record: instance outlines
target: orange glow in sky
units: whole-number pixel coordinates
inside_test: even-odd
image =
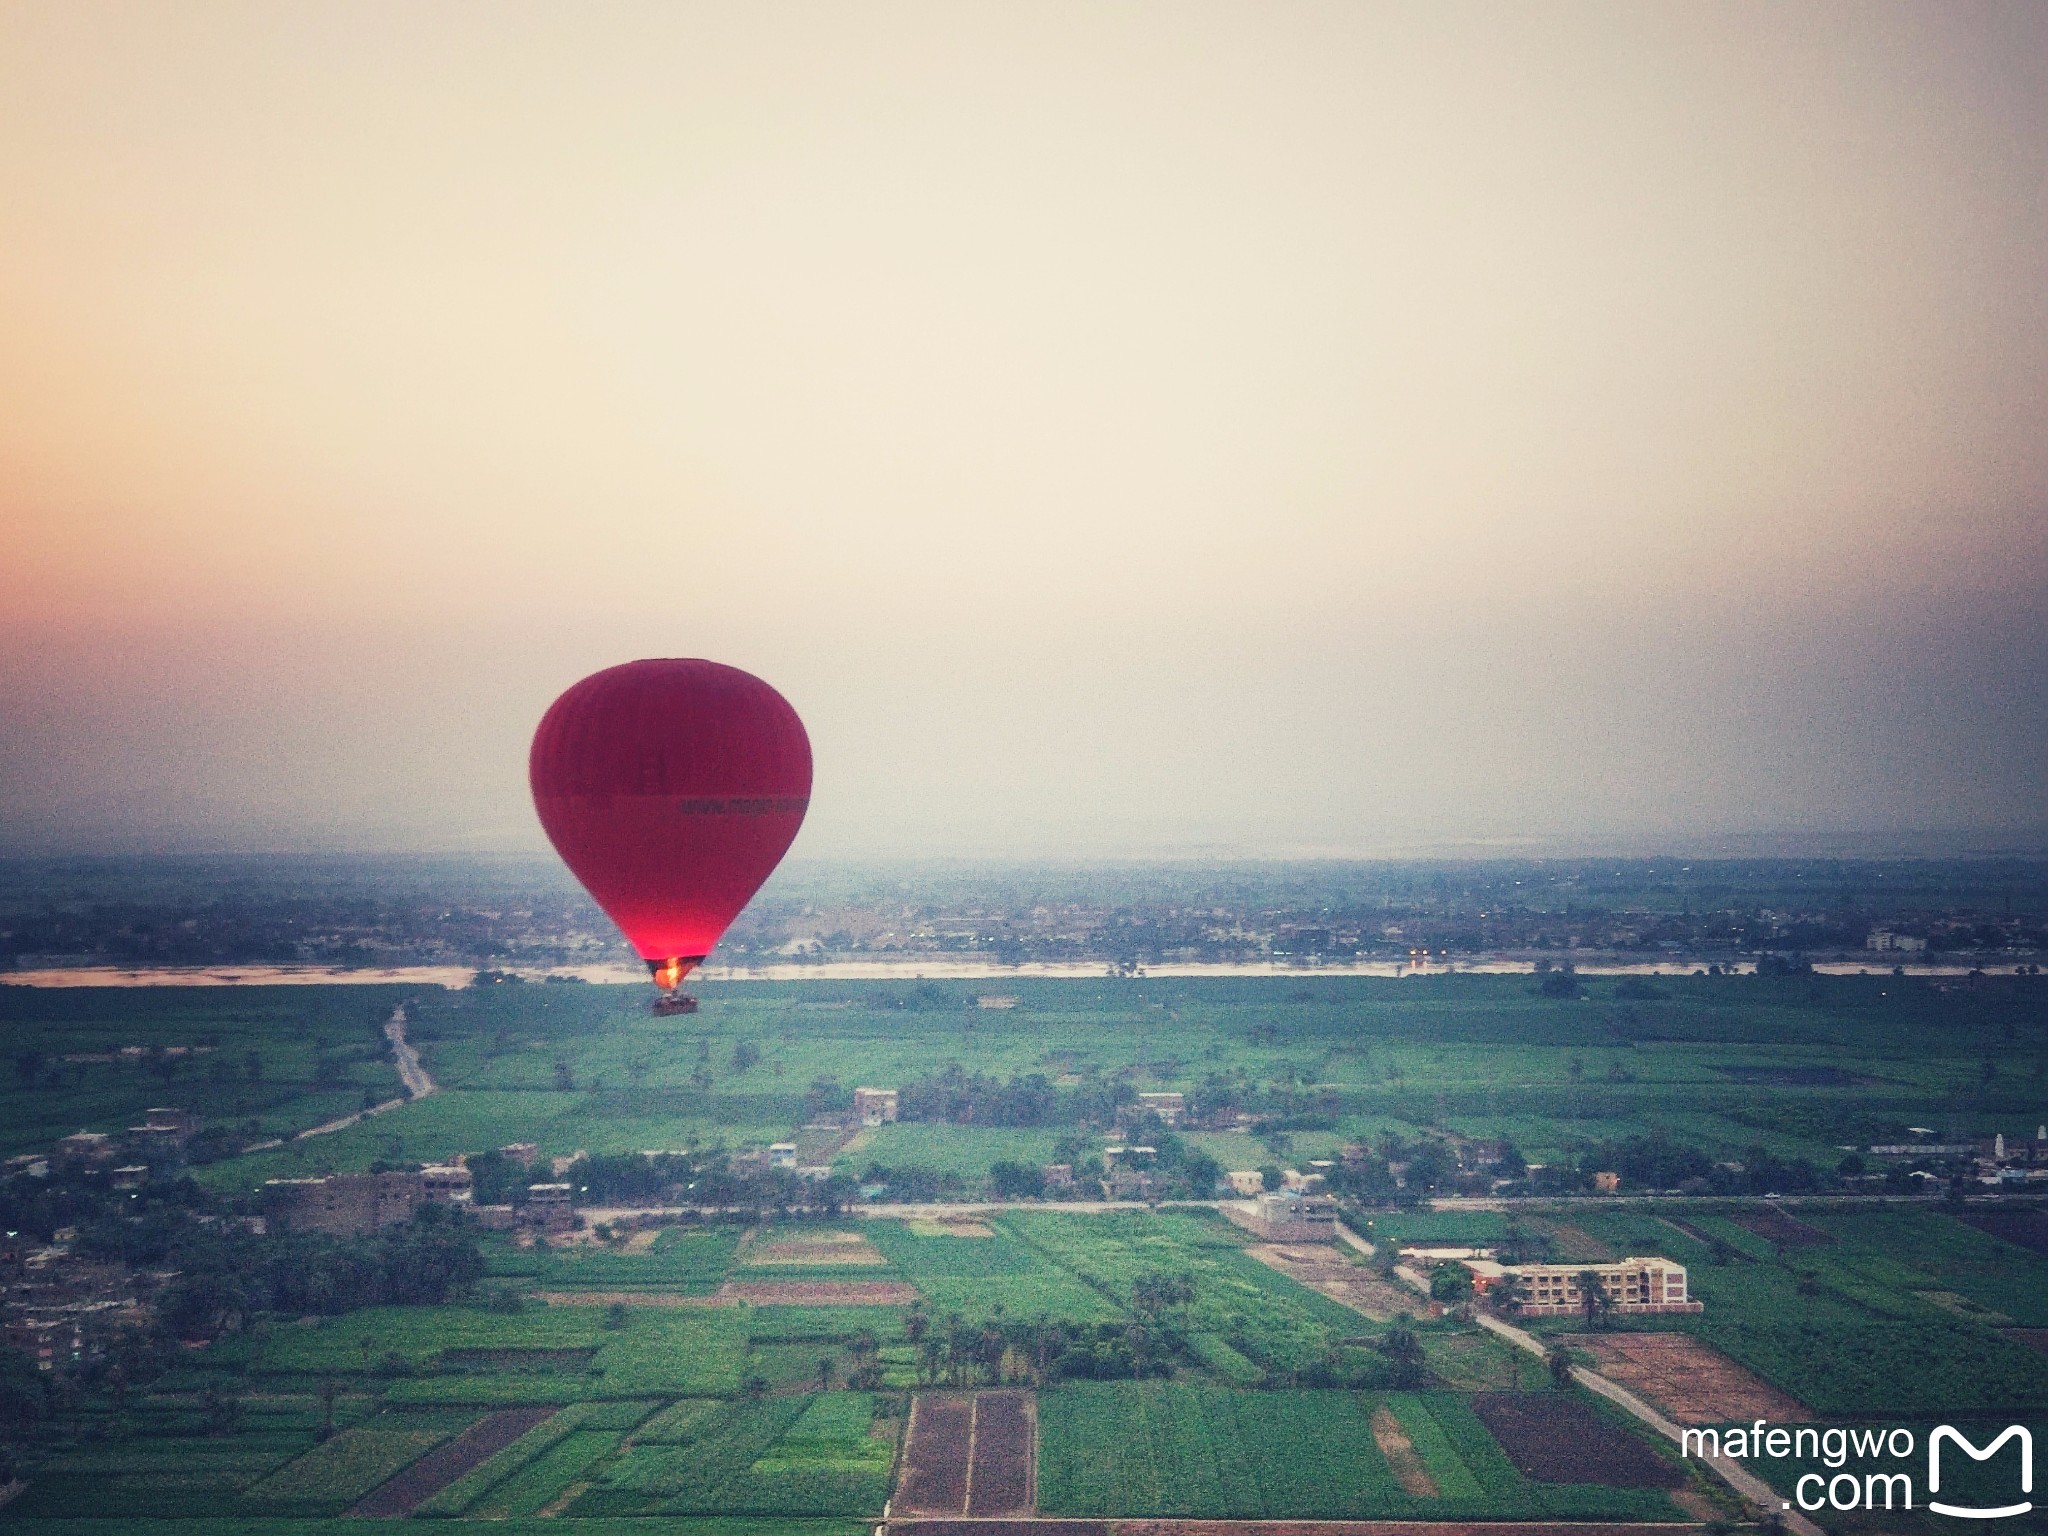
[[[1779,828],[2039,827],[2048,798],[2048,9],[2033,5],[890,4],[0,4],[0,847],[538,847],[521,786],[524,733],[567,681],[632,655],[714,655],[770,678],[813,723],[820,784],[803,852],[1374,850],[1439,839],[1608,838],[1637,843]]]

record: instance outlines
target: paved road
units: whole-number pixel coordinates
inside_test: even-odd
[[[407,1096],[383,1101],[366,1110],[338,1118],[295,1134],[294,1141],[332,1134],[361,1123],[366,1118],[383,1114],[437,1091],[438,1085],[423,1067],[417,1051],[406,1039],[407,1016],[405,1006],[400,1004],[383,1026],[383,1032],[392,1045],[395,1066]],[[272,1141],[245,1148],[245,1152],[262,1150],[282,1142]]]
[[[1712,1471],[1762,1513],[1778,1515],[1787,1528],[1802,1536],[1825,1536],[1818,1525],[1790,1507],[1766,1483],[1730,1457],[1701,1458]],[[1587,1368],[1574,1366],[1572,1374],[1577,1383],[1616,1404],[1672,1442],[1683,1445],[1680,1428],[1647,1403],[1613,1381]],[[1483,1313],[1475,1313],[1479,1325],[1515,1346],[1547,1360],[1549,1348],[1536,1336]],[[1359,1252],[1371,1257],[1375,1250],[1370,1243],[1339,1222],[1338,1238]],[[1426,1295],[1426,1281],[1415,1271],[1404,1266],[1395,1273]]]
[[[437,1092],[437,1084],[423,1066],[416,1048],[408,1042],[406,1034],[408,1019],[406,1005],[400,1003],[383,1027],[383,1032],[391,1044],[396,1068],[410,1098],[416,1100]]]
[[[1820,1527],[1781,1499],[1776,1492],[1737,1461],[1726,1457],[1699,1457],[1704,1464],[1765,1516],[1775,1515],[1798,1536],[1825,1536]],[[1572,1376],[1579,1384],[1612,1402],[1674,1443],[1682,1444],[1680,1428],[1647,1403],[1613,1381],[1587,1368],[1574,1366]],[[1481,1326],[1514,1345],[1547,1359],[1548,1347],[1534,1335],[1480,1312],[1476,1317]]]

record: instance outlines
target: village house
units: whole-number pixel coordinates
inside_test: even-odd
[[[52,1159],[59,1167],[88,1169],[110,1166],[116,1158],[117,1151],[112,1137],[105,1133],[82,1130],[57,1140],[52,1150]]]
[[[1254,1230],[1270,1241],[1297,1243],[1329,1242],[1335,1238],[1338,1205],[1332,1197],[1310,1192],[1281,1190],[1263,1193],[1257,1197],[1251,1219]]]
[[[424,1166],[420,1172],[423,1199],[431,1202],[450,1205],[467,1205],[472,1201],[474,1182],[473,1176],[468,1167],[458,1164]]]
[[[1265,1192],[1264,1177],[1259,1170],[1232,1170],[1225,1174],[1224,1181],[1232,1192],[1243,1197],[1255,1197]]]
[[[143,1124],[127,1128],[127,1138],[130,1148],[145,1157],[161,1161],[181,1157],[187,1145],[204,1125],[199,1116],[183,1109],[172,1107],[154,1107],[145,1110]]]
[[[321,1177],[266,1180],[261,1191],[267,1228],[273,1231],[316,1231],[339,1235],[361,1235],[408,1221],[425,1196],[424,1181],[418,1172],[341,1173]]]
[[[552,1233],[574,1230],[578,1221],[572,1206],[573,1186],[566,1182],[535,1183],[528,1187],[526,1204],[520,1212],[523,1224]]]
[[[1137,1096],[1137,1106],[1140,1111],[1155,1114],[1167,1127],[1178,1127],[1185,1117],[1185,1098],[1181,1092],[1140,1092]]]
[[[863,1127],[873,1127],[898,1121],[899,1115],[899,1091],[893,1088],[857,1087],[854,1092],[854,1115]]]

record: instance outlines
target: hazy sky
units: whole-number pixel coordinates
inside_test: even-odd
[[[1606,840],[1645,846],[1777,830],[2037,828],[2048,822],[2048,5],[1107,4],[113,4],[0,3],[0,848],[520,848],[539,844],[523,783],[526,739],[549,699],[584,672],[639,655],[709,655],[768,677],[809,721],[819,764],[807,854],[1377,851],[1428,841]]]

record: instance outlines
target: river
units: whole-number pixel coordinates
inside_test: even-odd
[[[228,965],[145,967],[86,966],[0,972],[0,984],[39,987],[131,987],[377,984],[461,988],[469,986],[476,971],[468,966],[440,965],[362,968],[303,965]],[[1107,974],[1102,962],[1000,964],[935,956],[918,959],[765,964],[758,966],[707,966],[691,978],[706,983],[813,981],[1013,980],[1030,978],[1101,979]],[[1449,974],[1530,975],[1534,967],[1528,958],[1479,957],[1406,961],[1374,961],[1313,966],[1274,962],[1206,964],[1174,963],[1144,967],[1143,976],[1152,978],[1257,977],[1271,978],[1440,976]],[[1578,974],[1586,976],[1685,976],[1705,968],[1705,960],[1626,961],[1587,956],[1573,960]],[[597,984],[646,984],[646,970],[617,964],[546,968],[505,968],[531,982],[555,976]],[[1878,961],[1832,960],[1814,962],[1814,972],[1830,975],[1889,974],[1893,966]],[[1962,965],[1905,965],[1908,976],[1959,978],[1978,968]],[[1714,962],[1741,975],[1754,971],[1754,962]],[[1991,974],[2013,974],[2015,964],[1981,968]]]

